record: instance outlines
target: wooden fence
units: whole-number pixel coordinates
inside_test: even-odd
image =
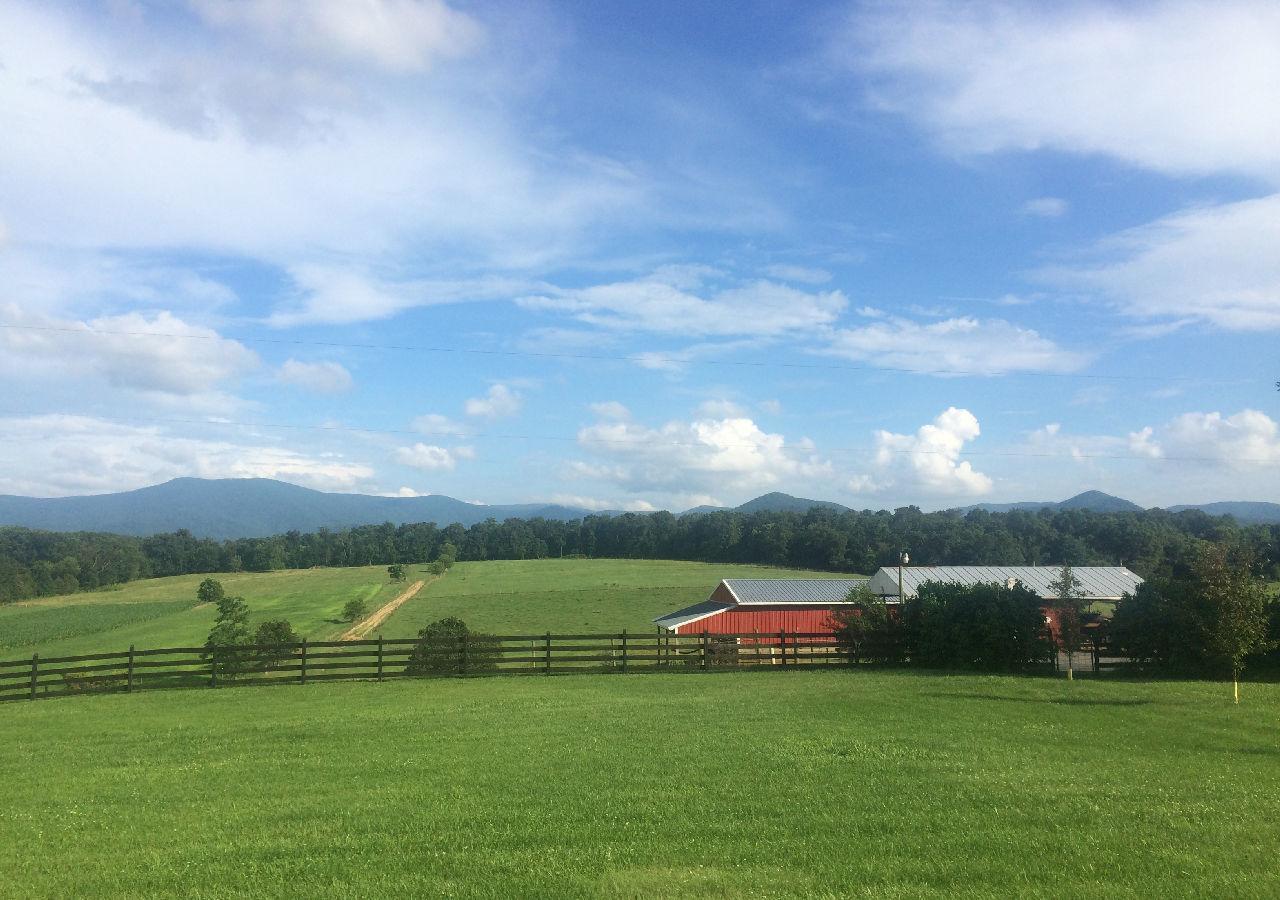
[[[382,639],[237,646],[212,655],[203,647],[160,648],[43,658],[34,653],[30,658],[0,662],[0,700],[36,699],[82,693],[126,691],[172,687],[226,686],[246,684],[298,684],[326,680],[381,680],[405,676],[542,675],[594,673],[697,672],[739,668],[774,667],[778,670],[848,663],[848,654],[830,634],[810,633],[676,635],[622,632],[617,634],[476,635],[423,642],[419,639]]]

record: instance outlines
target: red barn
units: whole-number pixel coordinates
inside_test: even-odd
[[[780,632],[832,634],[830,617],[835,610],[849,606],[847,598],[850,591],[868,582],[866,578],[847,579],[726,579],[719,584],[707,600],[655,619],[655,624],[677,634],[761,634],[762,642]]]

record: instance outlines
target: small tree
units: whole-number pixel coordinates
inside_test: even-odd
[[[1192,566],[1196,587],[1211,611],[1207,632],[1208,649],[1229,666],[1232,674],[1234,703],[1239,703],[1239,681],[1248,655],[1266,650],[1269,646],[1268,634],[1267,597],[1263,583],[1251,575],[1252,556],[1245,550],[1231,555],[1224,546],[1214,545],[1202,550]]]
[[[197,598],[200,603],[218,603],[224,599],[225,593],[224,589],[220,582],[211,578],[206,578],[199,585],[197,591]]]
[[[883,598],[872,593],[865,582],[849,592],[845,601],[851,605],[832,614],[831,621],[837,642],[847,650],[851,662],[895,663],[903,660],[905,652],[902,623],[896,612],[890,610]]]
[[[254,634],[252,643],[259,646],[255,652],[258,660],[263,667],[269,669],[274,668],[294,655],[296,646],[301,640],[287,620],[272,620],[261,623]]]
[[[342,613],[343,620],[353,623],[362,619],[367,615],[367,602],[362,598],[358,597],[350,600],[345,604]]]
[[[387,567],[389,579],[393,582],[399,583],[406,581],[406,576],[405,567],[401,564],[394,564]]]
[[[1050,602],[1058,621],[1058,645],[1067,653],[1067,680],[1073,680],[1073,664],[1074,654],[1082,648],[1084,642],[1083,619],[1085,608],[1085,600],[1079,580],[1074,576],[1070,564],[1063,566],[1060,577],[1048,584],[1053,596]]]
[[[248,626],[249,609],[243,597],[224,597],[217,602],[217,615],[205,645],[205,657],[211,661],[213,678],[234,678],[246,668],[250,655],[245,645],[249,643],[250,632]]]
[[[439,675],[470,674],[492,671],[498,658],[497,639],[491,635],[471,632],[463,621],[455,617],[447,617],[430,624],[420,631],[405,671],[408,675]]]

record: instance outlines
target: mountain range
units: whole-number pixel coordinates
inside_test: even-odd
[[[441,526],[456,522],[468,527],[490,518],[542,518],[567,521],[594,514],[588,509],[556,504],[485,505],[465,502],[447,496],[393,497],[323,492],[271,479],[215,479],[179,478],[157,485],[121,493],[53,498],[0,495],[0,524],[54,531],[99,531],[143,536],[185,529],[200,537],[220,539],[265,536],[295,530],[304,532],[386,522],[397,524],[432,521]],[[991,512],[1048,509],[1084,509],[1101,512],[1139,511],[1143,508],[1127,500],[1096,491],[1088,491],[1066,500],[974,505],[960,509],[960,513],[979,509]],[[777,492],[766,494],[733,508],[700,506],[681,514],[694,515],[733,509],[742,512],[775,511],[804,512],[816,507],[842,511],[849,508],[830,501],[811,500]],[[1280,504],[1251,501],[1172,506],[1169,511],[1200,510],[1211,515],[1231,515],[1243,523],[1280,523]]]

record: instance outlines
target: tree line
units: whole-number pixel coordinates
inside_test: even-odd
[[[901,550],[909,550],[914,564],[1053,565],[1125,565],[1146,578],[1185,577],[1199,548],[1206,542],[1242,547],[1252,560],[1252,575],[1273,578],[1280,574],[1280,525],[1242,525],[1229,517],[1213,517],[1199,511],[1107,513],[1075,510],[932,512],[906,507],[894,511],[716,512],[676,517],[670,513],[595,515],[567,522],[542,519],[489,520],[473,525],[385,524],[223,541],[197,538],[185,531],[141,537],[88,532],[56,533],[12,527],[0,528],[0,602],[107,587],[141,578],[187,574],[370,565],[421,564],[438,559],[443,548],[451,545],[458,561],[560,557],[640,558],[759,564],[866,574],[895,563]]]

